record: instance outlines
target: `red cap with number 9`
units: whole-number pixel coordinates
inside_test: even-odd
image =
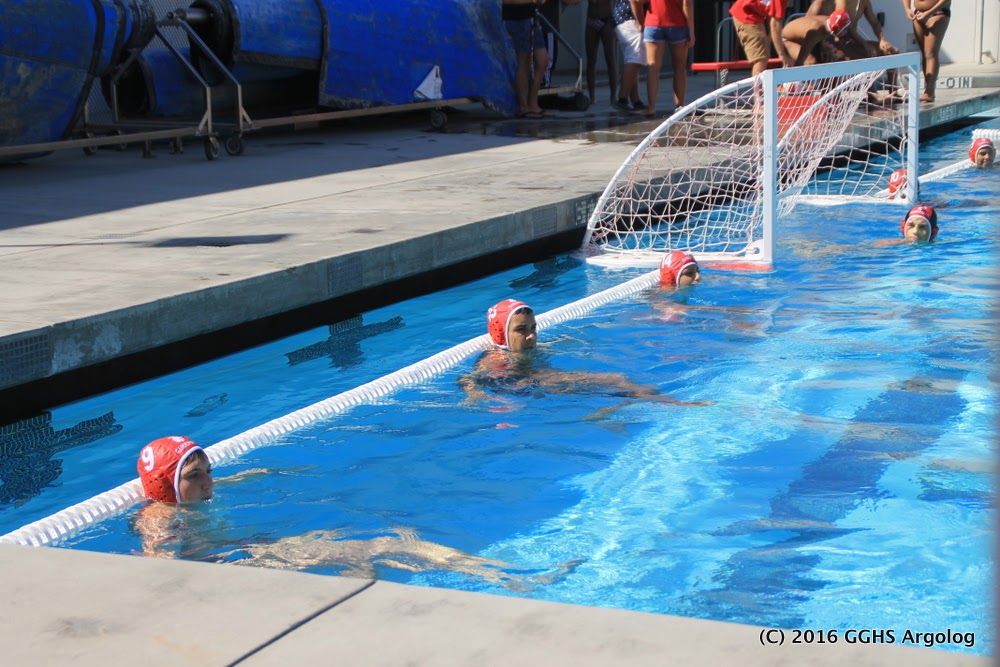
[[[185,436],[169,436],[152,441],[141,450],[137,463],[137,469],[147,498],[161,502],[178,503],[180,472],[187,458],[196,451],[202,451],[201,447]]]

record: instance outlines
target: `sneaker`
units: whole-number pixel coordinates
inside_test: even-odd
[[[633,111],[644,111],[649,107],[639,99],[630,103]]]
[[[627,98],[618,98],[613,106],[618,109],[624,111],[632,111],[633,107]]]

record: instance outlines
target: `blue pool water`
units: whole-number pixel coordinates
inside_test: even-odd
[[[971,172],[923,187],[923,197],[940,207],[941,231],[934,246],[873,248],[872,241],[899,235],[899,206],[801,207],[780,226],[773,274],[704,272],[704,282],[682,298],[655,290],[613,303],[542,333],[544,361],[563,371],[621,373],[683,401],[715,401],[699,408],[628,400],[600,391],[507,393],[470,405],[458,383],[475,357],[429,381],[300,430],[217,469],[218,478],[263,468],[268,473],[218,485],[213,503],[181,513],[166,548],[190,557],[258,563],[328,574],[359,574],[397,581],[792,628],[975,633],[975,645],[947,644],[938,647],[989,655],[993,648],[991,606],[996,394],[988,374],[995,368],[996,229],[1000,172]],[[388,373],[484,332],[485,307],[513,295],[544,312],[643,273],[610,272],[564,255],[443,292],[366,313],[360,320],[306,333],[169,376],[60,408],[20,430],[1,433],[0,534],[135,478],[135,454],[152,437],[179,432],[208,445]],[[477,574],[425,569],[421,556],[399,549],[358,562],[346,547],[397,534],[394,529],[413,531],[425,543],[504,562],[505,584]],[[70,538],[62,546],[118,553],[142,552],[135,508]],[[931,141],[922,150],[922,173],[954,162],[970,142],[967,130]]]

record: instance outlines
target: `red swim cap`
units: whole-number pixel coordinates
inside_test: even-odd
[[[834,35],[839,35],[850,26],[851,22],[849,14],[843,10],[835,10],[828,16],[826,24],[829,31]]]
[[[971,161],[976,162],[976,155],[985,148],[991,151],[995,155],[996,151],[993,143],[990,139],[983,137],[974,139],[969,151],[969,157]]]
[[[930,233],[928,238],[928,242],[934,241],[938,232],[938,225],[936,212],[933,207],[926,205],[916,205],[910,209],[901,222],[901,232],[905,235],[905,229],[906,223],[910,218],[918,217],[927,221],[930,225]]]
[[[141,450],[137,463],[137,469],[143,485],[144,492],[147,498],[161,502],[178,503],[180,472],[189,456],[196,451],[203,451],[201,447],[186,437],[182,436],[169,436],[152,441]]]
[[[904,169],[898,169],[893,171],[890,177],[888,185],[888,191],[890,195],[896,194],[896,193],[904,188],[907,182],[907,171]]]
[[[505,299],[487,310],[487,328],[492,340],[499,348],[507,348],[507,333],[511,317],[518,312],[529,307],[523,302],[513,299]]]
[[[668,253],[662,257],[660,265],[660,276],[661,286],[676,289],[679,285],[682,272],[689,266],[699,267],[692,254],[682,251],[676,250]]]

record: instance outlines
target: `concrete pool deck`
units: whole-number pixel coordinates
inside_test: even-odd
[[[16,409],[18,401],[34,401],[33,410],[52,406],[52,383],[39,387],[31,383],[121,360],[131,355],[403,280],[410,280],[491,254],[581,233],[598,195],[636,144],[658,123],[622,114],[602,100],[585,113],[558,111],[541,121],[504,120],[478,107],[454,112],[448,133],[421,130],[427,117],[375,118],[322,131],[248,134],[246,155],[207,162],[197,142],[177,156],[160,147],[152,159],[142,159],[138,147],[86,158],[78,151],[64,151],[19,164],[0,165],[0,331],[0,405]],[[1000,105],[1000,87],[942,89],[936,104],[921,107],[921,128],[934,127]],[[705,74],[689,78],[690,100],[712,90],[713,78]],[[330,310],[323,321],[334,321],[350,314]]]
[[[246,155],[208,163],[196,143],[177,156],[160,147],[154,159],[141,159],[138,149],[86,158],[75,150],[0,169],[0,387],[9,401],[27,383],[393,281],[412,278],[496,251],[534,243],[580,229],[607,180],[653,123],[624,119],[604,101],[583,114],[560,110],[544,121],[501,120],[481,110],[461,110],[452,117],[448,133],[421,131],[412,118],[360,122],[322,131],[249,135]],[[102,665],[129,657],[151,665],[268,665],[272,664],[445,665],[539,664],[612,665],[986,665],[990,659],[923,648],[859,644],[762,646],[759,627],[399,585],[394,583],[0,544],[4,588],[0,632],[7,663]],[[928,128],[1000,105],[1000,88],[941,89],[936,103],[921,110],[921,125]],[[711,76],[691,77],[689,99],[712,88]],[[905,630],[939,632],[945,628],[893,628],[899,637]]]
[[[762,645],[764,628],[664,615],[586,607],[376,581],[225,565],[139,558],[66,550],[0,544],[0,562],[4,563],[5,594],[0,600],[1,636],[5,664],[103,666],[127,661],[148,667],[334,665],[389,667],[408,665],[458,666],[569,665],[576,667],[703,665],[830,667],[838,666],[979,667],[991,664],[987,657],[898,644],[906,630],[943,632],[945,628],[894,628],[895,645],[851,643],[841,636],[836,643],[794,645],[792,632],[765,636],[784,645]]]

